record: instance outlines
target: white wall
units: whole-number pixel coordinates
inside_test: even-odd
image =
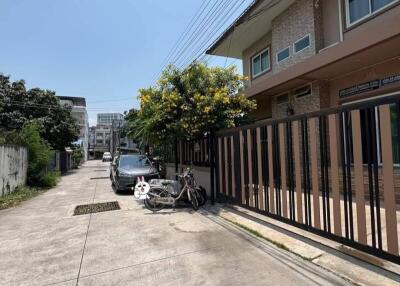
[[[197,184],[202,186],[206,189],[208,197],[209,196],[211,196],[211,192],[210,173],[210,168],[206,167],[192,166],[193,170],[193,173],[195,177]],[[167,164],[166,169],[166,178],[169,179],[175,179],[175,165],[173,164]],[[183,169],[191,166],[183,165]],[[181,172],[181,166],[178,171],[179,172]]]
[[[26,184],[27,175],[28,159],[28,152],[26,148],[18,146],[6,145],[0,145],[0,196],[5,195],[14,191],[17,186]]]

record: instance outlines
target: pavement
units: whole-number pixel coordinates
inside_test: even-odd
[[[109,164],[98,161],[88,161],[80,169],[63,176],[58,186],[14,208],[0,211],[0,285],[353,285],[351,282],[327,269],[251,234],[223,218],[218,214],[203,210],[196,212],[189,208],[166,209],[158,213],[153,213],[145,209],[142,203],[134,199],[132,195],[114,193],[109,180]],[[73,216],[74,209],[77,205],[118,200],[121,209],[107,212]]]

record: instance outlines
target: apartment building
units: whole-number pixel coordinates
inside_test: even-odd
[[[251,115],[257,120],[271,118],[278,119],[289,115],[305,113],[358,101],[389,95],[400,92],[400,0],[255,0],[246,10],[216,41],[208,50],[206,54],[242,59],[243,73],[248,79],[245,85],[244,95],[257,101],[258,109]]]
[[[58,96],[61,104],[71,106],[72,108],[71,113],[76,121],[79,128],[79,140],[74,143],[80,144],[84,151],[84,160],[88,160],[88,151],[89,133],[89,129],[88,116],[86,108],[86,102],[85,98],[81,97]]]
[[[97,124],[100,125],[111,125],[114,119],[115,120],[122,120],[123,118],[123,114],[117,113],[100,113],[98,114],[97,115]]]

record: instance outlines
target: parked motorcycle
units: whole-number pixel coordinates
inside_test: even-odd
[[[152,211],[159,211],[168,205],[175,206],[178,201],[184,201],[190,203],[195,211],[196,209],[206,203],[207,197],[205,189],[199,186],[196,186],[196,182],[193,173],[191,169],[187,169],[182,175],[178,175],[179,181],[171,180],[164,180],[156,179],[149,181],[150,186],[150,190],[146,193],[146,197],[144,201],[146,208]]]

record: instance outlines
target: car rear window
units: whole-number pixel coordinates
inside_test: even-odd
[[[122,156],[120,157],[119,166],[122,167],[141,167],[150,166],[151,164],[149,160],[146,156],[134,155],[130,155],[128,156]]]

